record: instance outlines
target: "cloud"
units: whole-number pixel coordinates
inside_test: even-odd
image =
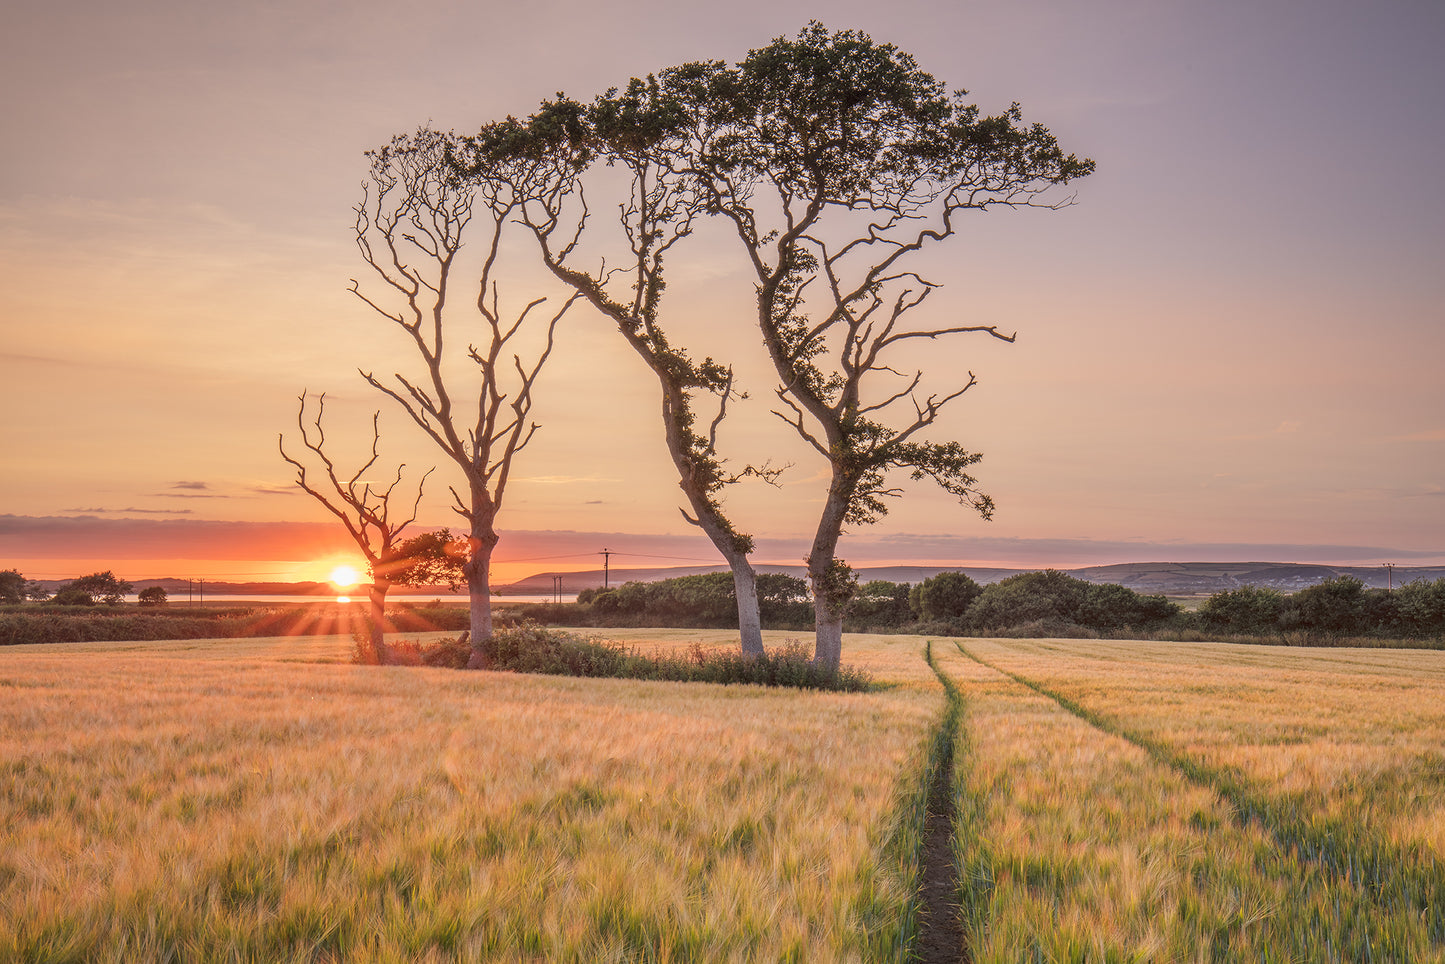
[[[178,481],[171,487],[177,489],[202,490],[206,490],[210,488],[209,483],[201,481]]]
[[[97,508],[75,508],[64,511],[85,514],[119,514],[123,513],[138,514],[177,515],[194,514],[194,509],[155,509],[135,507],[130,507],[123,509],[111,509],[95,507]]]
[[[255,495],[284,495],[288,496],[300,494],[302,490],[293,484],[258,483],[247,486],[245,491]]]
[[[1407,435],[1394,436],[1390,439],[1393,441],[1422,442],[1440,442],[1445,441],[1445,429],[1438,429],[1434,430],[1428,430]]]
[[[592,476],[582,477],[554,475],[552,476],[544,476],[528,477],[515,480],[545,485],[560,485],[580,483],[614,483],[622,481],[616,478],[596,477]]]

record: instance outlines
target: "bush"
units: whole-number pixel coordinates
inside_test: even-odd
[[[1198,618],[1209,630],[1246,635],[1272,635],[1280,632],[1279,621],[1285,598],[1279,590],[1250,586],[1246,586],[1213,594],[1199,609]]]
[[[968,610],[967,623],[978,630],[995,631],[1045,620],[1073,622],[1091,584],[1054,570],[1016,574],[985,588]]]
[[[814,663],[803,645],[794,640],[760,657],[748,657],[733,649],[707,649],[697,646],[684,656],[641,654],[615,642],[547,629],[532,623],[498,628],[486,645],[492,670],[596,678],[625,678],[690,682],[735,683],[855,692],[872,689],[871,676],[848,666],[835,671]],[[392,665],[466,667],[472,648],[463,636],[423,645],[406,640],[387,644],[386,662]],[[357,635],[354,662],[373,665],[380,661],[364,635]]]
[[[1445,636],[1445,578],[1432,581],[1417,580],[1403,586],[1395,592],[1396,617],[1403,632],[1417,636]]]
[[[1363,582],[1357,578],[1346,576],[1327,580],[1291,595],[1280,611],[1280,627],[1285,630],[1300,629],[1311,635],[1339,636],[1349,634],[1364,634],[1371,628],[1366,623],[1366,602]]]
[[[944,572],[922,581],[913,595],[917,600],[913,609],[921,620],[947,620],[962,619],[970,606],[984,591],[972,578],[961,572]]]
[[[909,601],[916,588],[907,583],[894,583],[884,580],[873,580],[861,586],[851,603],[846,622],[850,626],[894,628],[911,624],[915,617]]]

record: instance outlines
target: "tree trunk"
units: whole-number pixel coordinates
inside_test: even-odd
[[[839,568],[836,552],[849,499],[849,482],[835,474],[832,481],[807,562],[815,609],[815,662],[835,670],[841,665],[842,621],[855,588],[845,567]]]
[[[467,579],[469,597],[471,653],[467,665],[468,669],[490,669],[490,660],[487,649],[493,630],[492,614],[490,602],[490,557],[497,541],[497,536],[482,525],[474,524],[472,528],[472,555],[464,569]]]
[[[728,561],[733,575],[739,625],[741,650],[744,655],[754,657],[766,654],[763,642],[755,573],[746,556],[740,553],[729,556]]]
[[[815,594],[815,663],[836,671],[841,666],[842,632],[843,613],[829,605],[828,597]]]
[[[369,632],[372,649],[378,663],[384,665],[388,662],[388,652],[385,640],[387,626],[385,618],[385,600],[390,584],[388,580],[376,579],[368,588],[369,610]]]

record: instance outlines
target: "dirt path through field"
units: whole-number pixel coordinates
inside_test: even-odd
[[[959,964],[968,960],[963,949],[963,938],[958,901],[958,873],[951,847],[956,809],[952,791],[954,768],[952,742],[935,775],[929,790],[928,808],[924,829],[920,892],[919,932],[916,945],[916,960],[922,964]]]

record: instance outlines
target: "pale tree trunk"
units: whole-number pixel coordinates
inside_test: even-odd
[[[488,523],[475,516],[471,531],[471,558],[464,567],[469,593],[471,654],[467,665],[468,669],[490,669],[490,659],[487,650],[493,631],[492,611],[490,601],[490,559],[499,537]]]
[[[834,476],[807,562],[810,582],[814,597],[815,619],[815,663],[837,670],[841,663],[842,637],[842,621],[853,595],[852,580],[848,573],[841,572],[836,557],[837,545],[849,501],[846,481]]]
[[[755,573],[746,556],[739,553],[727,557],[734,581],[742,653],[746,656],[754,657],[765,655],[763,642]]]
[[[390,581],[378,578],[367,588],[369,605],[369,629],[371,645],[378,663],[385,665],[388,661],[388,652],[385,640],[387,625],[385,617],[385,601],[390,585]]]

